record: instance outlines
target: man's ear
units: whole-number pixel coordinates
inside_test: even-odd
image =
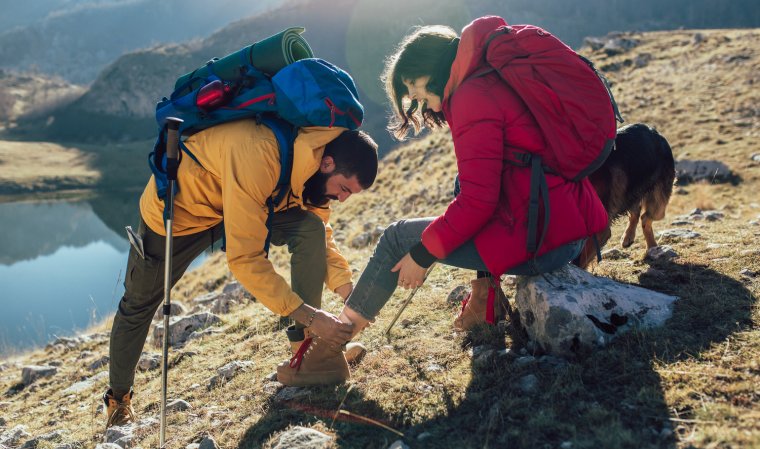
[[[333,172],[335,168],[335,164],[334,159],[330,156],[324,156],[321,161],[320,166],[320,172],[324,174],[328,174]]]

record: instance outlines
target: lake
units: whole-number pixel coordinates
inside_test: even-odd
[[[0,236],[0,357],[44,345],[56,337],[72,335],[114,314],[124,290],[123,283],[129,246],[124,227],[130,224],[136,231],[139,221],[138,199],[141,192],[99,194],[84,200],[19,202],[0,203],[0,218],[3,224]],[[207,255],[203,254],[191,265],[191,269],[199,265]]]

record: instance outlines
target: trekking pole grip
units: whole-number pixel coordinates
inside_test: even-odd
[[[177,180],[177,173],[179,162],[179,128],[183,121],[182,119],[171,117],[166,118],[167,130],[167,142],[166,146],[167,162],[166,170],[168,180]]]

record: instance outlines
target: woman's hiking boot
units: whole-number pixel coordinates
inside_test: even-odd
[[[342,383],[350,378],[350,372],[342,347],[333,347],[313,334],[306,337],[298,346],[293,356],[290,360],[280,363],[277,368],[277,380],[284,385],[293,386],[330,385]],[[294,349],[295,343],[292,339],[291,344]]]
[[[307,328],[298,329],[291,325],[285,330],[291,346],[292,356],[296,355],[301,345],[306,338],[314,337],[307,326]],[[343,350],[347,362],[351,365],[356,365],[360,363],[366,354],[367,350],[363,344],[359,342],[348,342],[345,346]]]
[[[459,313],[454,322],[454,329],[460,331],[469,331],[478,325],[487,324],[494,325],[506,317],[507,308],[506,297],[501,288],[498,278],[484,277],[471,281],[472,289],[470,293],[462,302],[462,308]]]
[[[103,399],[106,406],[106,414],[107,418],[106,429],[115,426],[121,426],[136,422],[136,417],[131,403],[131,399],[134,393],[132,389],[120,399],[114,397],[112,390],[110,389],[103,395]]]

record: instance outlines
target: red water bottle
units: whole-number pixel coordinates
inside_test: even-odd
[[[198,93],[196,99],[196,106],[205,111],[211,111],[227,103],[231,95],[231,87],[225,84],[220,80],[214,80],[201,88]]]

